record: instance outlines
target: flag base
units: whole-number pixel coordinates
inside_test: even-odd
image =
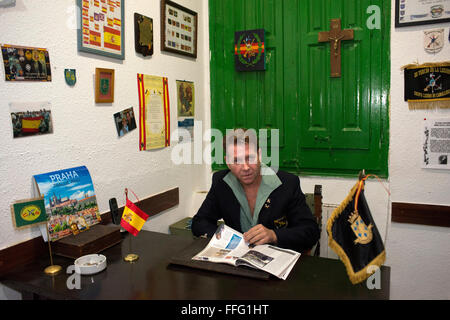
[[[57,265],[52,265],[44,269],[44,272],[48,275],[56,275],[61,272],[62,268],[61,266]]]
[[[132,262],[134,262],[138,260],[139,259],[139,255],[135,254],[128,254],[128,255],[124,257],[124,260],[131,263]]]

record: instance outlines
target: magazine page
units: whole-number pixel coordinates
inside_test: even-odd
[[[275,276],[284,280],[286,279],[296,262],[300,256],[300,253],[292,250],[284,249],[271,245],[259,245],[251,249],[240,258],[236,263],[236,265],[252,265]]]
[[[234,265],[237,259],[245,254],[249,249],[248,245],[245,242],[242,234],[223,224],[219,226],[211,240],[208,244],[205,249],[192,258],[194,260],[228,263]]]

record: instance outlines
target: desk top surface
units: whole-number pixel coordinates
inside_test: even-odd
[[[285,300],[300,299],[389,299],[390,268],[383,266],[381,270],[381,289],[368,290],[365,282],[353,286],[348,279],[344,265],[338,260],[306,256],[302,255],[286,281],[272,277],[268,280],[260,280],[194,269],[170,264],[169,259],[192,243],[193,239],[187,237],[170,235],[146,231],[142,231],[137,237],[126,236],[121,243],[101,253],[107,257],[108,267],[99,274],[88,276],[81,276],[80,289],[68,289],[67,282],[75,283],[66,272],[67,268],[73,264],[73,259],[54,256],[54,263],[62,266],[64,271],[53,277],[44,274],[43,270],[49,263],[48,259],[42,259],[20,268],[0,279],[2,283],[18,291],[31,293],[52,299],[161,299],[168,300],[177,299],[190,300],[203,299],[207,300],[260,299],[281,299]],[[130,239],[133,253],[139,254],[139,260],[134,263],[124,262],[123,257],[130,253]]]

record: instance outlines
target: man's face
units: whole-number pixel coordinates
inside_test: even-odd
[[[258,152],[255,146],[244,143],[240,144],[227,146],[227,152],[226,159],[227,165],[230,170],[236,177],[240,181],[242,185],[250,185],[255,182],[259,178],[260,174],[260,161],[258,156]]]

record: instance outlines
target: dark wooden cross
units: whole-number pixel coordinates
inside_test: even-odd
[[[330,31],[324,32],[319,32],[318,39],[319,42],[330,42],[330,57],[331,73],[331,77],[341,77],[341,41],[346,40],[354,40],[354,29],[341,30],[341,19],[331,19],[330,26]]]

